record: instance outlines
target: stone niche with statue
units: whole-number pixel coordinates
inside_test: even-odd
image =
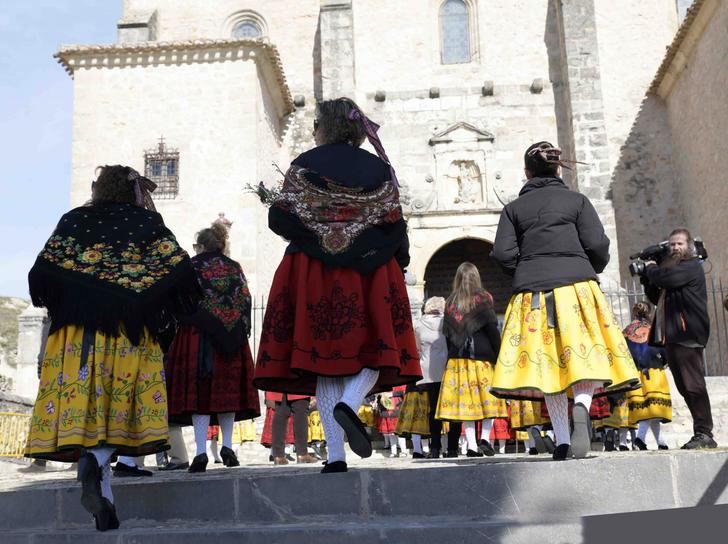
[[[436,196],[430,209],[440,211],[497,209],[501,205],[492,193],[492,183],[489,183],[487,165],[494,157],[494,135],[465,122],[459,122],[435,134],[430,138],[429,143],[432,148],[434,161],[433,190]]]

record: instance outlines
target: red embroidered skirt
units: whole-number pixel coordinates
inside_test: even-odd
[[[264,425],[261,436],[260,443],[266,447],[271,447],[272,443],[272,425],[275,414],[275,409],[268,407],[266,410],[266,415]],[[292,415],[289,415],[285,440],[285,444],[295,444]]]
[[[489,441],[498,440],[508,440],[514,438],[515,436],[510,427],[510,418],[494,418]],[[479,432],[477,436],[481,436]]]
[[[408,297],[402,272],[394,259],[365,277],[351,269],[326,267],[319,261],[301,252],[284,257],[275,274],[263,324],[255,374],[254,384],[258,389],[314,396],[318,376],[352,376],[365,367],[381,371],[372,392],[389,391],[395,386],[418,381],[421,374]]]
[[[257,390],[252,386],[253,366],[252,354],[246,341],[240,352],[231,358],[225,358],[218,353],[214,353],[212,376],[198,381],[198,367],[199,331],[193,326],[184,326],[179,329],[168,355],[166,375],[169,404],[169,418],[171,422],[186,425],[191,424],[191,415],[197,413],[211,415],[211,425],[217,425],[216,414],[234,412],[236,421],[254,418],[260,416],[260,405]]]

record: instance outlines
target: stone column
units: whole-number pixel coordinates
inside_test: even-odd
[[[44,321],[46,310],[29,305],[18,317],[18,334],[16,368],[14,380],[14,394],[29,399],[34,399],[37,393],[38,384],[37,367],[39,354],[41,347]]]
[[[611,256],[610,263],[602,276],[609,281],[619,283],[620,275],[616,226],[609,188],[611,181],[611,163],[609,158],[607,133],[604,115],[594,0],[553,0],[558,23],[562,49],[561,53],[562,73],[565,78],[561,87],[561,99],[566,115],[560,117],[560,134],[569,134],[569,144],[573,143],[576,160],[586,163],[575,165],[570,177],[571,185],[590,198],[601,218],[611,243],[610,250]]]
[[[352,0],[321,0],[319,20],[321,67],[321,87],[322,99],[326,100],[344,96],[354,97],[355,84],[354,36],[353,21]]]

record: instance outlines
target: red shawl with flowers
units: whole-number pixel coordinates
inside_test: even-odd
[[[181,323],[195,326],[207,335],[215,348],[223,354],[230,355],[238,353],[246,341],[251,329],[251,296],[240,264],[219,252],[206,252],[191,258],[203,293],[203,297],[195,314],[181,319]]]
[[[407,244],[406,225],[404,221],[397,188],[390,180],[371,191],[346,187],[313,171],[293,164],[286,174],[282,188],[272,204],[269,217],[269,224],[272,230],[292,242],[299,249],[331,266],[352,267],[363,273],[371,271],[391,259],[403,245]]]

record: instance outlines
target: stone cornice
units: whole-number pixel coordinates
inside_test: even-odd
[[[77,70],[105,68],[109,69],[142,65],[207,63],[231,61],[245,59],[255,59],[265,76],[266,67],[270,69],[270,76],[273,80],[266,83],[274,83],[282,102],[280,114],[284,116],[294,111],[293,99],[287,83],[279,53],[276,47],[264,39],[225,39],[213,40],[207,39],[167,42],[146,42],[99,45],[63,45],[54,56],[72,78]]]
[[[664,99],[669,95],[674,85],[687,65],[688,58],[718,7],[720,0],[695,0],[686,13],[685,17],[672,42],[668,48],[665,56],[648,90],[648,94],[657,94]]]

